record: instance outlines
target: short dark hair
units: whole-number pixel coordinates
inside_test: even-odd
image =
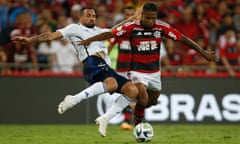
[[[80,15],[83,15],[85,10],[88,9],[90,10],[94,10],[95,12],[96,14],[96,12],[95,8],[89,6],[87,7],[83,7],[80,11]]]
[[[143,11],[148,11],[157,12],[158,10],[158,8],[156,4],[152,2],[146,2],[143,6]]]

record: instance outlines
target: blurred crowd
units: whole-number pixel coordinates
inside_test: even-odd
[[[41,71],[64,72],[70,73],[76,71],[81,71],[81,65],[78,60],[74,49],[70,43],[64,40],[54,41],[32,45],[22,45],[11,42],[11,37],[19,35],[31,36],[45,32],[51,32],[70,24],[79,22],[79,12],[82,7],[89,6],[94,7],[97,12],[97,20],[96,25],[105,28],[110,28],[123,19],[122,9],[126,6],[131,5],[137,9],[147,0],[51,0],[0,0],[0,72],[3,74],[8,74],[14,71]],[[215,51],[219,58],[219,63],[209,63],[196,52],[185,45],[180,44],[167,39],[163,41],[166,51],[166,60],[162,61],[162,69],[166,71],[198,73],[199,72],[203,73],[226,72],[230,76],[234,77],[240,70],[240,0],[153,0],[159,5],[159,19],[167,22],[195,41],[205,49]],[[107,41],[108,45],[112,45],[110,41]]]

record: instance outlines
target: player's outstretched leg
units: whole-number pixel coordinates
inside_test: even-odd
[[[73,95],[67,95],[64,99],[59,105],[58,108],[58,112],[59,114],[63,114],[63,113],[77,104],[81,102],[81,101],[89,98],[106,92],[107,91],[106,88],[105,83],[101,82],[97,82],[93,84],[87,88],[76,94],[72,96]]]
[[[67,95],[67,97],[66,95],[64,99],[58,106],[58,113],[61,114],[62,114],[69,109],[75,106],[77,103],[74,99],[75,98],[71,95]]]

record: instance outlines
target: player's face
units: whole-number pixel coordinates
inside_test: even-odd
[[[148,11],[144,11],[142,14],[141,20],[141,24],[145,27],[147,28],[151,28],[155,25],[157,17],[157,12]]]
[[[96,14],[94,10],[92,9],[86,9],[85,8],[84,13],[80,18],[81,24],[82,24],[87,27],[91,28],[95,26],[96,22]]]
[[[135,11],[134,9],[126,9],[123,14],[124,14],[124,19],[126,19],[133,15],[134,15]]]

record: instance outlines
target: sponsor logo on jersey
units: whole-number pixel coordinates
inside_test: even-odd
[[[144,35],[152,35],[152,32],[144,32]]]
[[[155,38],[160,38],[161,36],[161,32],[159,31],[155,31],[153,35],[154,35]]]
[[[139,51],[147,51],[154,50],[158,48],[157,43],[157,42],[153,40],[151,41],[140,41],[138,47],[137,46],[138,50]]]

